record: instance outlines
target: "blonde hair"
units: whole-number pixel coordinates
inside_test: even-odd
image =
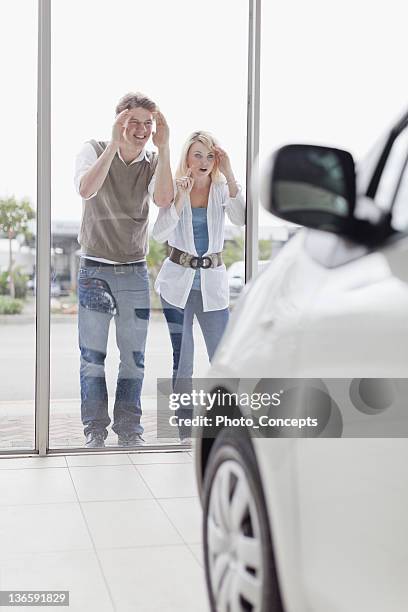
[[[175,177],[180,178],[186,175],[188,170],[187,159],[188,154],[191,147],[194,143],[199,142],[206,146],[210,151],[214,151],[214,146],[218,146],[218,143],[214,137],[209,132],[203,131],[196,131],[191,134],[183,146],[179,164],[176,171]],[[219,170],[217,157],[216,157],[213,169],[210,175],[213,182],[223,182],[223,176]]]

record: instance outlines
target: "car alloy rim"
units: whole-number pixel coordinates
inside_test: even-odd
[[[207,518],[207,531],[208,561],[211,586],[217,612],[257,612],[261,611],[263,576],[261,535],[259,516],[251,492],[246,474],[240,464],[233,460],[226,460],[217,469],[212,483]]]

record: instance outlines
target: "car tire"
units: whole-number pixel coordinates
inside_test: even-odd
[[[247,431],[224,429],[214,442],[205,472],[203,494],[203,537],[205,570],[208,593],[212,612],[284,612],[275,564],[268,518],[261,482],[255,456]]]

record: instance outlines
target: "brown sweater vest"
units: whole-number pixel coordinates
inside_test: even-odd
[[[103,258],[123,263],[141,259],[148,253],[148,224],[149,202],[148,186],[157,166],[157,154],[149,151],[145,153],[150,161],[150,163],[145,159],[130,165],[125,165],[116,154],[112,162],[107,176],[102,186],[95,196],[88,200],[83,200],[83,205],[81,226],[78,238],[83,253],[90,256]],[[91,143],[99,157],[107,146],[107,142],[97,142],[92,139]]]

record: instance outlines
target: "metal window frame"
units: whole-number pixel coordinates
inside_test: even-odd
[[[36,381],[35,404],[35,438],[36,450],[40,456],[45,456],[48,452],[49,410],[50,388],[50,278],[51,256],[51,0],[39,0],[38,9],[38,79],[37,102],[37,233],[36,256]]]
[[[261,37],[261,0],[249,0],[248,64],[248,95],[247,118],[247,142],[246,195],[247,208],[246,217],[245,246],[245,281],[247,282],[256,275],[258,268],[258,248],[259,202],[257,194],[257,189],[259,174],[259,164],[258,160],[259,152],[260,97],[260,59]]]
[[[37,232],[36,277],[37,281],[36,294],[36,375],[35,410],[35,454],[42,456],[50,454],[66,454],[82,452],[90,453],[81,448],[49,449],[50,397],[50,278],[51,256],[51,0],[38,0],[38,55],[37,130]],[[251,187],[258,176],[259,130],[260,108],[260,45],[261,23],[261,0],[248,0],[249,4],[247,114],[246,193],[247,208],[245,240],[245,270],[246,280],[250,280],[257,272],[258,260],[258,203],[256,195]],[[138,452],[163,451],[180,449],[179,445],[173,444],[151,445]],[[92,451],[101,453],[126,452],[107,447],[103,450]],[[18,454],[33,455],[27,452]]]

